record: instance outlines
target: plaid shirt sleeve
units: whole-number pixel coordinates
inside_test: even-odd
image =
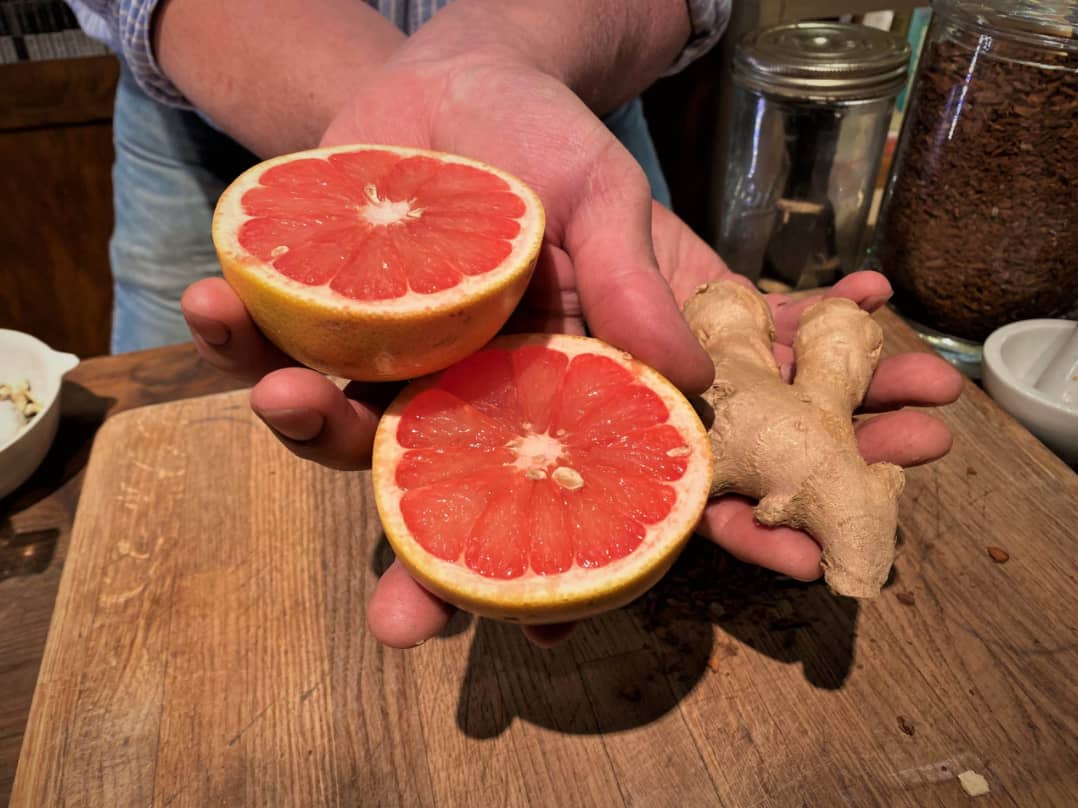
[[[676,73],[707,52],[715,45],[724,33],[729,22],[731,11],[731,0],[686,0],[692,31],[690,39],[666,75]]]
[[[105,43],[126,63],[139,86],[153,98],[169,105],[189,108],[191,105],[160,69],[154,56],[152,44],[151,25],[159,0],[66,0],[78,19],[82,28],[86,34]]]
[[[154,56],[152,38],[152,22],[160,0],[65,0],[73,10],[87,34],[105,43],[126,63],[139,86],[154,99],[173,106],[190,108],[191,104],[161,70]],[[451,0],[364,0],[405,33],[412,33]]]
[[[152,22],[159,0],[121,0],[116,2],[117,12],[114,24],[118,46],[123,57],[141,88],[152,97],[169,105],[190,107],[189,102],[161,70],[154,56],[151,31]]]

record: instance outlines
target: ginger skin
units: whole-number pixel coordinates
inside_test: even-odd
[[[683,307],[686,320],[715,363],[715,382],[703,397],[715,414],[710,430],[714,456],[711,496],[734,492],[759,500],[754,514],[761,525],[785,525],[807,531],[821,546],[825,580],[834,593],[857,598],[875,598],[885,582],[894,559],[898,499],[905,485],[902,469],[890,463],[866,464],[858,452],[851,416],[864,397],[882,348],[882,331],[870,316],[849,300],[829,299],[814,305],[803,314],[795,340],[796,376],[793,384],[785,384],[771,350],[775,332],[769,307],[761,295],[737,283],[723,281],[699,287]]]

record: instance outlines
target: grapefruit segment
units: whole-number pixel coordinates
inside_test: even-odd
[[[484,469],[514,463],[515,455],[509,448],[455,447],[451,449],[418,449],[408,452],[402,459],[397,469],[396,476],[397,485],[404,489],[418,488],[438,482],[472,475]]]
[[[460,448],[477,447],[496,448],[505,446],[515,437],[505,424],[486,415],[469,403],[441,388],[431,388],[420,393],[401,420],[398,438],[402,446],[410,448]]]
[[[298,157],[268,167],[260,174],[259,187],[252,188],[244,197],[243,204],[249,215],[257,217],[274,215],[274,202],[289,201],[302,201],[313,208],[313,212],[322,214],[324,205],[330,210],[344,211],[346,206],[361,192],[364,185],[342,178],[340,171],[330,161],[311,157]]]
[[[447,369],[442,376],[438,387],[465,401],[478,410],[519,435],[524,428],[525,419],[518,397],[518,388],[515,382],[510,352],[490,349],[480,352]]]
[[[400,147],[354,145],[313,150],[271,159],[245,172],[223,192],[214,215],[213,237],[224,274],[268,339],[295,359],[324,372],[352,379],[372,381],[407,379],[440,370],[475,352],[502,328],[529,282],[542,240],[544,217],[540,200],[523,182],[490,166],[458,156]]]
[[[574,543],[564,502],[559,492],[550,486],[534,486],[527,520],[525,526],[531,539],[529,560],[531,568],[537,575],[550,576],[570,570],[574,562]]]
[[[452,479],[410,490],[402,497],[400,508],[416,538],[428,552],[439,558],[452,561],[460,557],[472,528],[484,510],[492,492],[491,487],[482,485],[482,474],[475,474],[463,480]]]
[[[401,561],[422,584],[450,602],[479,614],[524,622],[560,622],[621,606],[650,587],[667,569],[688,538],[706,502],[710,483],[710,443],[694,410],[668,381],[646,366],[597,340],[559,335],[522,335],[498,338],[485,349],[442,372],[415,382],[404,390],[383,416],[376,434],[372,467],[377,506],[388,538]]]
[[[338,152],[329,155],[327,162],[348,179],[349,194],[353,197],[357,194],[357,190],[365,189],[368,185],[377,184],[390,170],[401,161],[400,154],[384,149],[371,148],[362,150]]]
[[[486,507],[474,524],[469,534],[464,558],[467,567],[482,576],[495,579],[513,579],[524,575],[529,566],[529,546],[520,540],[521,517],[528,511],[533,489],[524,478],[507,472],[500,481],[500,486],[487,501]]]
[[[576,447],[574,452],[580,456],[583,462],[609,466],[617,469],[622,475],[637,475],[663,481],[677,480],[683,475],[688,463],[687,456],[690,450],[681,434],[666,423],[651,428],[635,431],[625,436],[626,440],[617,440],[606,443],[595,443]]]
[[[588,470],[586,480],[593,488],[601,491],[610,499],[611,507],[624,514],[634,521],[643,524],[655,524],[668,515],[676,500],[675,490],[670,486],[664,485],[648,477],[626,474],[611,466],[604,466],[597,462],[589,463],[578,460],[577,464],[587,466]]]
[[[512,353],[513,374],[524,419],[536,433],[542,434],[548,431],[552,416],[559,397],[561,385],[569,360],[566,354],[538,345],[523,345]]]

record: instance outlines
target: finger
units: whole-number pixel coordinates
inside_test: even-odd
[[[858,271],[845,276],[838,281],[824,293],[824,298],[833,298],[837,297],[850,299],[859,305],[865,311],[872,312],[884,305],[892,296],[893,290],[888,280],[881,273],[870,271]]]
[[[964,384],[962,375],[952,366],[936,354],[924,353],[906,353],[883,359],[879,362],[861,409],[867,412],[875,412],[907,406],[938,406],[952,403],[960,396]]]
[[[884,276],[875,272],[864,271],[853,273],[842,278],[833,286],[817,294],[812,294],[798,298],[792,298],[782,294],[770,294],[765,296],[771,307],[776,329],[776,342],[788,345],[792,343],[802,315],[808,308],[824,299],[837,298],[847,298],[858,304],[865,311],[872,312],[882,306],[892,295],[891,286]]]
[[[651,198],[643,172],[624,148],[613,139],[595,163],[595,170],[583,181],[565,232],[565,247],[573,262],[582,308],[592,334],[629,352],[668,377],[676,386],[689,393],[701,393],[712,383],[713,364],[684,321],[669,286],[659,272],[652,249],[650,235]]]
[[[672,211],[656,200],[651,202],[652,245],[659,269],[669,285],[679,307],[683,307],[687,300],[702,285],[725,280],[740,284],[754,291],[756,286],[745,276],[733,273],[716,251]]]
[[[454,608],[433,595],[419,584],[398,561],[394,561],[381,577],[367,606],[367,624],[374,637],[383,644],[396,648],[412,648],[441,632],[454,612]]]
[[[698,526],[698,531],[740,560],[776,571],[799,580],[809,581],[819,578],[822,574],[820,563],[820,548],[806,533],[785,527],[766,527],[756,522],[753,513],[753,504],[746,498],[734,495],[725,495],[709,503]]]
[[[537,646],[545,648],[552,648],[564,641],[571,633],[576,623],[557,623],[559,624],[535,625],[527,625],[522,627],[526,637]]]
[[[790,383],[792,381],[795,362],[794,352],[791,346],[775,342],[773,345],[773,354],[779,366],[781,376],[786,383]]]
[[[296,364],[265,338],[251,319],[242,302],[223,278],[211,278],[198,281],[187,288],[181,298],[181,310],[190,330],[199,353],[207,363],[223,371],[253,382],[272,370]]]
[[[944,456],[950,450],[953,440],[950,430],[942,421],[925,413],[912,410],[905,410],[896,412],[886,413],[859,421],[855,426],[859,451],[868,463],[886,461],[905,467],[911,467],[934,461]]]
[[[802,315],[807,309],[823,299],[823,295],[813,295],[805,298],[791,299],[783,295],[765,295],[771,309],[776,332],[775,343],[783,345],[792,345]]]
[[[305,368],[286,368],[269,374],[252,389],[250,399],[252,409],[278,436],[287,448],[300,457],[339,469],[369,468],[373,439],[381,409],[381,401],[359,401],[350,399],[327,378],[316,372]]]
[[[542,247],[534,275],[521,302],[503,329],[507,333],[560,333],[581,335],[585,333],[572,263],[566,251],[546,242]]]

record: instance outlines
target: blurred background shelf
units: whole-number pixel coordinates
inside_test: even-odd
[[[111,191],[112,138],[111,123],[114,90],[118,76],[118,62],[103,46],[84,36],[67,6],[58,0],[3,0],[0,4],[0,201],[0,327],[30,332],[56,348],[86,357],[107,352],[112,288],[106,247],[112,226]]]

